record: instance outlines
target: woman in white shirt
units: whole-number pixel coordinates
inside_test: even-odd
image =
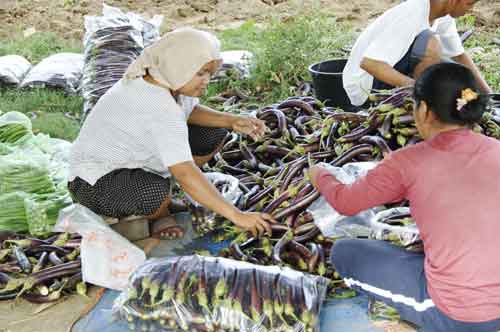
[[[153,221],[151,234],[155,237],[166,238],[172,225],[168,220],[171,177],[175,178],[185,192],[201,204],[232,221],[236,225],[255,234],[271,231],[268,222],[274,222],[268,214],[242,212],[224,200],[217,190],[205,177],[199,168],[216,153],[227,133],[227,129],[251,136],[256,139],[262,136],[267,128],[263,122],[257,119],[218,112],[198,104],[198,99],[205,91],[211,76],[221,64],[220,43],[216,37],[206,32],[189,28],[182,28],[169,33],[147,49],[128,69],[123,79],[116,83],[98,102],[86,120],[72,148],[70,167],[69,189],[76,201],[101,215],[120,218],[132,215],[142,215]]]
[[[470,57],[464,50],[456,26],[455,18],[464,15],[472,9],[477,0],[408,0],[390,9],[379,17],[364,30],[355,43],[346,66],[343,72],[343,85],[353,105],[360,106],[366,102],[371,89],[389,89],[395,87],[414,85],[415,79],[428,67],[440,62],[444,59],[458,62],[471,69],[483,93],[491,93],[491,90]]]

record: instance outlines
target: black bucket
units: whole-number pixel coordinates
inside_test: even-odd
[[[326,106],[342,108],[347,111],[354,110],[354,108],[351,104],[349,99],[343,87],[342,76],[342,72],[347,62],[347,59],[334,59],[313,64],[309,67],[309,71],[311,74],[316,98],[323,102]]]

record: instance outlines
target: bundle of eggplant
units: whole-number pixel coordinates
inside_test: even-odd
[[[310,183],[306,170],[316,163],[323,162],[339,167],[350,162],[381,160],[387,153],[420,141],[412,113],[411,90],[402,88],[386,93],[379,93],[371,96],[372,108],[354,113],[322,106],[318,101],[311,97],[292,97],[280,103],[264,107],[255,113],[256,117],[265,121],[271,132],[258,142],[232,133],[210,166],[210,170],[232,175],[240,179],[240,188],[244,193],[236,204],[241,210],[265,212],[270,214],[281,223],[273,226],[273,234],[269,237],[257,239],[238,232],[235,228],[227,223],[213,223],[212,230],[221,229],[227,237],[238,235],[230,248],[221,252],[221,256],[262,264],[277,264],[288,265],[297,269],[330,277],[335,273],[327,263],[333,240],[323,237],[307,209],[320,195]],[[488,111],[474,130],[495,138],[500,138],[500,118]],[[203,213],[198,210],[194,216],[195,223],[204,223]]]
[[[57,301],[65,294],[75,292],[85,295],[86,291],[86,285],[82,280],[80,253],[81,237],[65,233],[57,234],[44,240],[31,238],[18,234],[3,231],[0,235],[0,300],[8,300],[21,297],[33,303],[45,303]]]
[[[118,316],[127,320],[131,331],[247,331],[282,331],[313,332],[318,330],[318,317],[321,305],[325,296],[328,281],[324,278],[277,267],[265,267],[222,258],[206,257],[194,255],[150,260],[133,273],[130,279],[129,288],[116,300],[114,310]]]
[[[82,81],[82,92],[84,99],[84,114],[86,117],[102,95],[118,81],[120,80],[128,67],[142,52],[144,48],[142,36],[140,31],[136,30],[133,26],[125,24],[121,26],[112,26],[103,28],[96,31],[86,40],[84,58],[85,63],[84,65]]]

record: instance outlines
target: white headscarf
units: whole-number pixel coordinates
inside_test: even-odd
[[[144,76],[147,68],[149,73],[156,81],[172,90],[177,90],[189,82],[200,69],[208,62],[221,59],[220,50],[220,41],[213,35],[207,32],[191,28],[181,28],[168,33],[152,45],[146,48],[142,54],[130,65],[124,75],[125,79],[132,79]]]

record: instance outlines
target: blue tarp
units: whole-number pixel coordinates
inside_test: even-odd
[[[330,299],[325,301],[322,308],[320,316],[320,332],[330,332],[334,331],[351,332],[383,332],[384,330],[374,326],[373,322],[369,319],[367,312],[368,302],[367,298],[363,296],[356,296],[358,297],[347,299]],[[126,322],[118,320],[112,316],[112,312],[113,302],[120,292],[108,290],[101,299],[97,306],[86,316],[79,321],[75,326],[73,332],[128,332],[128,327]],[[152,252],[152,256],[159,257],[159,256],[191,254],[196,250],[208,250],[214,255],[221,249],[228,246],[228,242],[214,243],[209,236],[192,240],[192,232],[189,226],[190,215],[181,215],[177,217],[184,225],[187,230],[187,235],[182,241],[165,241]]]

